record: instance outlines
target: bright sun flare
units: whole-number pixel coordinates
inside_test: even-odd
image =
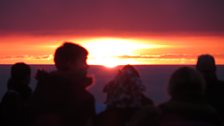
[[[123,56],[130,56],[137,55],[133,52],[136,50],[144,48],[153,48],[152,45],[145,44],[137,42],[137,41],[125,39],[111,38],[99,38],[97,39],[93,39],[85,40],[87,41],[83,44],[82,45],[86,48],[87,48],[89,52],[89,56],[88,61],[89,64],[102,65],[106,67],[111,68],[115,67],[119,65],[132,64],[136,64],[139,63],[134,60],[135,59],[127,58],[120,58]]]

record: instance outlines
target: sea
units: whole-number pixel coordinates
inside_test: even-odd
[[[157,105],[169,99],[169,96],[167,91],[167,87],[169,79],[172,73],[177,69],[181,67],[186,66],[194,68],[196,66],[192,65],[134,65],[134,66],[138,71],[141,77],[142,81],[146,88],[145,95],[152,99],[156,105]],[[104,87],[108,82],[114,78],[117,73],[123,66],[118,66],[114,68],[108,68],[103,66],[97,65],[90,65],[88,74],[94,78],[94,81],[92,86],[87,89],[94,95],[94,96],[96,100],[96,112],[98,113],[104,110],[106,106],[105,106],[104,102],[106,97],[105,93],[102,91]],[[9,79],[10,75],[10,69],[11,65],[0,65],[0,98],[1,100],[6,91],[7,87],[7,80]],[[35,76],[38,69],[39,70],[54,71],[55,69],[54,65],[31,65],[32,72],[32,76],[30,86],[33,90],[35,90],[36,84]],[[217,75],[220,80],[224,80],[224,65],[218,65],[217,68]]]

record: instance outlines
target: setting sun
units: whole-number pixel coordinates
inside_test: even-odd
[[[82,44],[83,46],[87,48],[90,53],[88,61],[89,64],[99,64],[110,68],[115,67],[119,65],[130,64],[138,64],[138,62],[136,60],[132,59],[125,59],[120,57],[125,56],[129,56],[136,55],[136,52],[134,51],[141,49],[146,49],[158,47],[156,46],[158,45],[146,44],[140,41],[126,39],[116,38],[94,38],[96,39],[92,39],[86,40],[86,43]]]
[[[136,37],[130,37],[115,36],[111,37],[99,36],[77,37],[72,36],[70,37],[65,36],[57,37],[45,36],[47,37],[17,36],[6,37],[0,37],[0,48],[1,46],[0,55],[0,64],[13,64],[17,62],[25,62],[31,64],[54,64],[53,58],[55,49],[65,42],[73,42],[79,44],[84,47],[89,51],[88,60],[88,65],[102,65],[106,67],[111,68],[115,67],[119,65],[132,64],[146,65],[153,64],[195,64],[198,55],[203,54],[211,54],[215,56],[217,64],[223,64],[223,51],[224,45],[223,43],[224,37],[210,36],[160,36],[142,37],[144,36]]]
[[[103,65],[109,67],[114,67],[118,65],[130,64],[147,65],[157,64],[162,65],[194,65],[197,61],[197,57],[202,54],[209,54],[214,56],[217,64],[224,64],[224,29],[223,24],[224,20],[223,16],[224,8],[224,4],[223,0],[207,0],[198,2],[187,0],[177,0],[166,2],[160,0],[153,2],[150,0],[133,0],[129,1],[115,0],[105,0],[93,2],[93,0],[71,0],[64,2],[60,0],[30,0],[17,3],[18,0],[2,0],[0,3],[0,57],[0,64],[13,64],[17,62],[24,62],[30,64],[54,64],[54,51],[65,42],[72,42],[80,45],[84,47],[89,51],[88,60],[89,65]]]

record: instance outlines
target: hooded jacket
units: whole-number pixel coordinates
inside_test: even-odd
[[[40,123],[41,126],[42,124],[40,121],[44,120],[41,118],[45,117],[46,122],[42,123],[55,123],[64,125],[68,126],[69,125],[77,125],[81,126],[86,125],[86,123],[94,117],[95,113],[95,100],[93,96],[85,88],[92,83],[92,79],[87,76],[81,72],[63,72],[57,71],[49,73],[41,71],[37,74],[37,82],[38,80],[36,91],[34,92],[32,106],[33,104],[34,116],[34,123]]]

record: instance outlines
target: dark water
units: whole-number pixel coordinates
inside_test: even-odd
[[[139,72],[144,83],[147,89],[145,93],[147,96],[154,100],[155,103],[158,104],[165,101],[169,98],[166,91],[166,88],[170,75],[178,68],[182,66],[178,65],[136,65],[135,67]],[[106,68],[102,66],[90,66],[89,70],[89,74],[93,76],[95,79],[94,84],[93,86],[89,88],[90,92],[94,95],[96,99],[97,105],[99,108],[103,107],[102,105],[105,99],[105,95],[102,91],[103,88],[107,82],[111,80],[115,75],[120,67],[112,68]],[[10,74],[10,65],[0,65],[0,100],[4,94],[6,90],[6,84]],[[38,69],[43,69],[48,71],[52,71],[56,68],[52,65],[33,65],[31,66],[32,70],[32,75],[31,86],[34,90],[36,85],[36,82],[34,78],[35,78],[35,74]],[[219,79],[224,80],[224,65],[220,65],[217,70],[217,74]],[[193,67],[195,66],[191,66],[189,67]]]

